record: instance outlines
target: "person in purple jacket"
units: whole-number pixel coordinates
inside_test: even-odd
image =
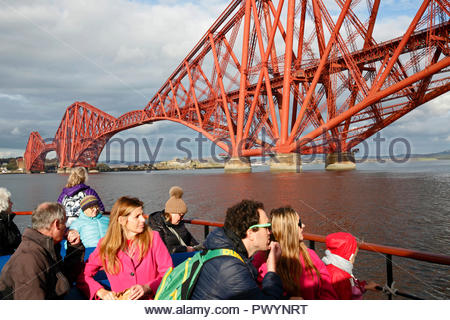
[[[58,198],[58,203],[60,203],[65,207],[66,211],[67,221],[66,225],[69,226],[73,221],[79,217],[80,213],[80,203],[83,198],[88,195],[94,195],[98,200],[98,205],[101,212],[104,212],[104,206],[100,198],[94,189],[91,188],[84,183],[88,181],[88,175],[87,170],[83,167],[77,167],[73,168],[69,176],[66,186]]]

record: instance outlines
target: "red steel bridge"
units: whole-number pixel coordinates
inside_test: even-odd
[[[449,42],[450,20],[450,6],[448,0],[426,0],[418,3],[416,12],[403,36],[385,41],[378,41],[373,37],[382,4],[380,0],[233,0],[143,109],[132,111],[116,118],[85,102],[75,102],[67,108],[54,138],[48,143],[36,132],[31,132],[24,157],[28,171],[42,171],[47,152],[56,151],[60,168],[79,166],[95,167],[104,146],[114,134],[140,125],[162,120],[168,120],[182,124],[203,134],[232,157],[260,156],[268,151],[278,154],[298,154],[350,152],[356,145],[421,105],[449,91],[450,51]],[[269,139],[261,140],[262,130]]]

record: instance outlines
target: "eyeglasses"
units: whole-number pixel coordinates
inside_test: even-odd
[[[299,218],[298,226],[301,228],[303,228],[303,225],[301,219]]]
[[[271,223],[267,223],[263,224],[258,224],[250,226],[249,229],[258,228],[258,227],[265,228],[269,228],[271,227]]]

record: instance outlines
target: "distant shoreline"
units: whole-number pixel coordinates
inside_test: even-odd
[[[90,173],[111,172],[120,172],[151,171],[185,170],[219,169],[224,168],[224,163],[213,162],[212,160],[207,161],[175,159],[176,160],[163,161],[153,164],[119,164],[112,164],[99,163],[97,167],[89,171]],[[407,161],[419,162],[447,160],[450,160],[450,155],[443,155],[440,157],[428,157],[424,156],[414,157],[410,157]],[[396,162],[392,158],[383,156],[378,159],[376,158],[366,158],[363,162],[375,163],[379,161],[388,162]],[[326,162],[322,159],[315,159],[312,161],[302,161],[302,165],[317,164],[323,164]],[[252,162],[252,166],[270,166],[270,158],[264,162],[260,161]],[[27,174],[27,172],[22,170],[13,170],[4,172],[0,171],[0,174]],[[41,173],[64,173],[54,167],[49,170]],[[405,155],[399,155],[395,158],[400,160]],[[355,158],[357,165],[361,159]]]

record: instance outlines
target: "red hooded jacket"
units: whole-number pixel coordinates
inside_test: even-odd
[[[331,277],[331,283],[337,294],[341,300],[348,300],[361,298],[362,294],[365,292],[364,286],[366,282],[360,282],[347,272],[339,268],[332,264],[326,266]],[[326,247],[330,252],[343,258],[349,261],[357,251],[357,243],[355,237],[348,233],[339,232],[337,233],[329,234],[326,238]],[[352,277],[353,279],[353,289],[352,286]]]

